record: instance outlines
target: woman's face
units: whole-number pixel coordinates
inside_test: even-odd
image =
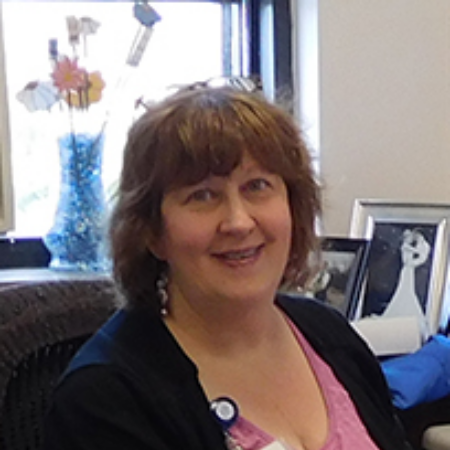
[[[219,302],[238,303],[242,306],[242,301],[272,299],[284,273],[290,251],[292,222],[286,187],[282,178],[265,170],[246,153],[240,165],[228,176],[210,176],[197,184],[175,189],[165,194],[162,204],[163,230],[162,237],[153,250],[158,257],[166,261],[169,267],[169,290],[172,303],[181,300],[189,302],[200,302],[215,305]]]

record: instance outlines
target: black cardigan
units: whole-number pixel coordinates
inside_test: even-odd
[[[209,410],[209,403],[198,381],[197,368],[181,349],[161,319],[149,309],[118,311],[78,353],[57,389],[47,418],[43,450],[226,450],[222,432]],[[386,383],[376,359],[342,316],[317,302],[284,295],[277,298],[277,303],[298,327],[315,350],[330,366],[353,400],[362,420],[376,444],[383,450],[406,450],[411,448],[404,438],[402,429],[395,417]]]

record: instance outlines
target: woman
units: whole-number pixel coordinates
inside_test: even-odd
[[[47,421],[45,449],[72,450],[103,449],[155,450],[270,449],[386,449],[399,450],[409,448],[394,417],[388,391],[377,361],[343,318],[317,302],[276,294],[280,285],[297,281],[305,276],[307,256],[316,249],[315,223],[320,210],[319,193],[306,147],[291,117],[258,95],[229,88],[209,88],[200,83],[195,89],[182,91],[148,110],[131,129],[126,149],[118,199],[111,227],[115,277],[125,295],[127,306],[116,314],[77,355],[56,391]]]

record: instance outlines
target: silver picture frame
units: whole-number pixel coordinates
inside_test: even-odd
[[[416,314],[420,322],[423,318],[422,334],[423,340],[435,333],[446,331],[448,327],[448,302],[447,293],[449,253],[450,219],[450,204],[411,203],[372,199],[355,199],[351,222],[350,236],[354,238],[362,238],[371,240],[364,285],[359,302],[357,315],[360,319],[367,316],[390,317],[407,317]]]

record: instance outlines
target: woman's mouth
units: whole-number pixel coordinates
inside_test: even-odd
[[[263,246],[264,245],[253,247],[240,250],[235,250],[223,252],[215,254],[215,256],[222,260],[229,262],[246,262],[255,259],[259,254]]]

